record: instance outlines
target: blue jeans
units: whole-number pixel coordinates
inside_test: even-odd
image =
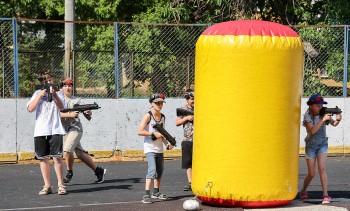
[[[305,151],[305,158],[308,159],[314,159],[316,158],[318,154],[324,153],[328,153],[328,143],[324,143],[320,145],[318,145],[306,146]]]
[[[146,155],[148,163],[148,171],[146,177],[146,179],[156,179],[161,178],[163,172],[164,166],[164,157],[163,153],[158,153],[148,152],[150,153],[146,153]]]

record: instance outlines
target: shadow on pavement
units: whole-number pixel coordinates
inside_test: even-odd
[[[328,193],[333,199],[336,198],[349,198],[350,200],[350,191],[328,191]],[[321,191],[309,191],[307,192],[310,199],[319,199],[322,203],[323,192]],[[300,199],[299,193],[296,198],[296,199]]]
[[[88,193],[94,192],[108,190],[120,189],[129,190],[131,189],[132,185],[119,185],[115,186],[104,186],[93,188],[79,189],[73,190],[69,190],[69,192],[67,192],[67,196],[68,194],[77,193],[81,193],[90,192]]]

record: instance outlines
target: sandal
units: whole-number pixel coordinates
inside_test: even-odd
[[[331,197],[327,195],[323,196],[323,199],[322,204],[327,204],[331,203]]]
[[[59,185],[58,188],[58,195],[66,195],[66,190],[64,185]]]
[[[309,195],[308,197],[306,190],[305,192],[301,191],[303,192],[300,192],[300,198],[302,201],[307,200],[309,200]]]
[[[45,195],[53,193],[52,192],[52,191],[51,187],[45,187],[44,185],[43,189],[39,192],[39,195]]]

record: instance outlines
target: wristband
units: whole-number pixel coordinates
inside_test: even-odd
[[[336,121],[340,122],[342,120],[340,119],[336,119]]]
[[[157,138],[154,134],[154,132],[152,132],[151,135],[151,137],[153,141],[157,140]]]

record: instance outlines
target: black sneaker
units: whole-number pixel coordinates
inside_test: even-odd
[[[97,180],[94,182],[97,183],[99,184],[104,182],[104,176],[107,170],[99,167],[96,168],[99,168],[95,174],[97,176]]]
[[[191,184],[189,184],[183,188],[183,191],[192,191],[191,186]]]
[[[73,172],[71,172],[67,171],[67,173],[64,179],[63,178],[64,183],[69,183],[73,176]]]

